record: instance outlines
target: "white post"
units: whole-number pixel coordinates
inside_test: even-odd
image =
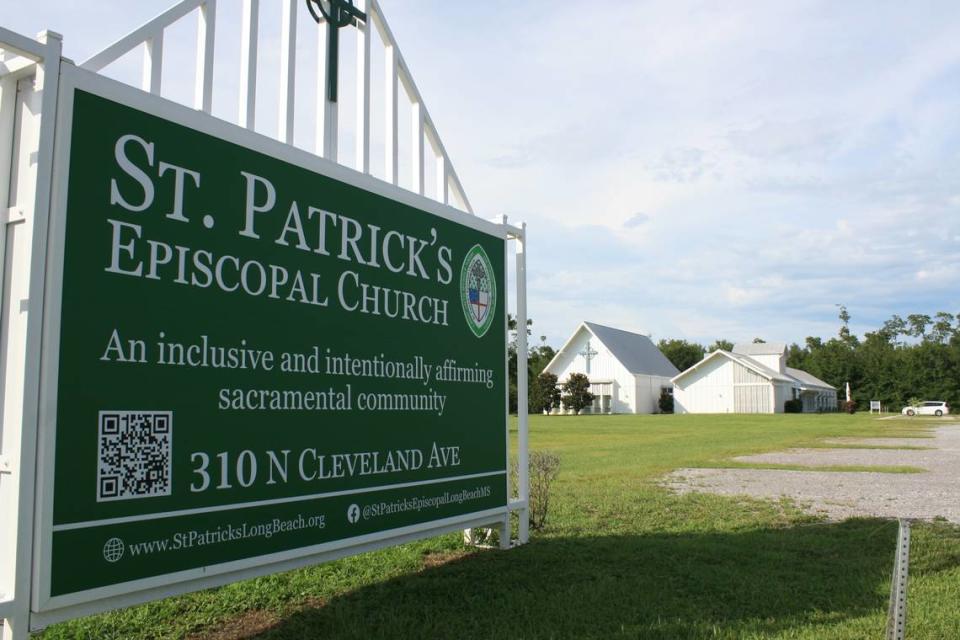
[[[296,33],[297,27],[297,3],[293,0],[283,0],[282,8],[280,60],[280,82],[278,112],[278,140],[291,145],[293,141],[295,94]]]
[[[161,27],[154,35],[145,42],[141,88],[155,95],[159,95],[161,90],[162,68],[163,46],[163,30]]]
[[[255,108],[256,98],[259,0],[244,0],[242,12],[241,41],[240,68],[240,87],[238,125],[253,130],[255,121]]]
[[[422,102],[414,101],[411,106],[412,118],[412,156],[411,160],[412,164],[412,191],[421,195],[425,195],[424,152],[424,119]]]
[[[517,345],[518,356],[517,367],[518,431],[518,491],[520,500],[524,501],[525,507],[519,511],[519,544],[526,544],[529,540],[529,473],[527,375],[527,362],[528,358],[526,329],[527,323],[526,278],[526,224],[521,225],[521,233],[516,239],[516,249]]]
[[[356,170],[365,174],[370,174],[370,146],[369,142],[370,122],[370,87],[371,65],[370,60],[372,27],[371,23],[372,17],[368,14],[366,21],[357,23],[357,56],[356,103],[357,113],[355,142]]]
[[[446,156],[439,152],[436,156],[436,199],[443,204],[449,204],[448,171],[448,162]]]
[[[0,301],[4,300],[6,289],[4,285],[4,268],[6,260],[10,199],[10,183],[13,176],[13,153],[15,141],[15,117],[18,101],[18,81],[16,77],[0,78],[0,222],[0,293]],[[12,524],[18,523],[19,505],[19,491],[10,467],[9,456],[16,451],[16,445],[19,440],[20,424],[15,423],[15,416],[8,422],[0,410],[0,504],[6,513],[6,521]],[[13,599],[16,592],[17,526],[11,526],[0,530],[0,601]],[[9,326],[0,326],[0,336],[9,334]],[[0,398],[4,396],[5,389],[0,388]],[[0,363],[7,369],[7,363],[0,359]],[[0,369],[0,378],[6,377]],[[0,409],[5,403],[0,399]]]
[[[3,640],[26,640],[29,634],[33,545],[34,504],[35,500],[40,368],[39,355],[41,346],[44,283],[52,174],[54,135],[63,37],[51,32],[44,32],[37,37],[45,49],[42,62],[37,68],[35,91],[41,94],[40,123],[36,153],[36,172],[32,195],[18,194],[18,205],[24,208],[25,220],[16,235],[17,243],[11,250],[11,290],[4,295],[3,302],[7,307],[6,322],[3,331],[7,344],[4,362],[6,384],[3,393],[2,413],[3,451],[10,475],[3,479],[7,531],[4,562],[13,562],[12,582],[3,585],[8,606],[3,631]],[[24,154],[35,150],[21,149]]]
[[[195,83],[194,108],[209,114],[212,108],[213,71],[215,36],[216,8],[216,0],[207,0],[206,4],[201,6],[198,13],[197,51]]]
[[[386,98],[385,111],[385,169],[386,179],[396,186],[399,182],[399,92],[397,51],[395,44],[387,44],[385,48],[385,94]]]

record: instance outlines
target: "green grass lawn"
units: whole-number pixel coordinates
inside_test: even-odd
[[[559,453],[562,463],[546,528],[534,534],[529,545],[506,552],[465,548],[455,534],[59,625],[44,632],[43,639],[79,638],[102,639],[242,638],[271,639],[359,638],[881,638],[884,630],[897,524],[882,519],[824,523],[801,513],[788,502],[775,503],[698,494],[676,496],[657,485],[657,478],[678,467],[726,466],[731,456],[815,445],[825,436],[923,437],[931,424],[904,420],[879,421],[866,415],[786,415],[778,416],[654,416],[532,417],[530,447]],[[912,639],[960,638],[960,528],[936,523],[914,526],[907,636]]]

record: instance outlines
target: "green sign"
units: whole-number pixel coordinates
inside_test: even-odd
[[[506,484],[504,239],[342,181],[78,89],[74,91],[67,191],[56,420],[50,594],[54,597],[226,563],[266,564],[354,539],[377,540],[428,523],[505,508]]]

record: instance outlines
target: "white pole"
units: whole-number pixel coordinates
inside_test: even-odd
[[[296,48],[297,16],[297,4],[292,0],[283,0],[282,9],[280,59],[280,81],[278,115],[278,140],[291,145],[293,141],[295,96]]]
[[[518,436],[518,470],[519,498],[527,504],[519,513],[519,542],[524,545],[529,539],[529,462],[528,435],[527,364],[528,360],[526,328],[527,323],[526,276],[526,224],[521,225],[521,234],[516,240],[517,334],[517,352]]]
[[[258,26],[259,0],[244,0],[242,16],[241,37],[239,111],[238,125],[253,130],[255,122],[256,89],[257,73]]]
[[[448,163],[447,158],[441,153],[436,154],[436,187],[437,191],[436,196],[437,201],[445,204],[449,204],[448,173],[447,167]]]
[[[36,469],[40,402],[39,396],[40,370],[39,358],[26,356],[40,353],[41,343],[46,255],[53,163],[53,150],[62,47],[62,36],[51,32],[43,32],[37,38],[45,47],[42,64],[38,65],[35,88],[42,93],[39,140],[36,152],[36,179],[32,201],[23,205],[29,206],[23,231],[30,251],[17,250],[13,267],[14,280],[18,281],[5,298],[8,304],[14,304],[13,289],[20,289],[16,327],[7,313],[7,324],[3,328],[9,340],[21,347],[6,351],[4,363],[8,385],[3,391],[3,451],[9,462],[11,474],[10,482],[17,499],[6,506],[14,516],[13,535],[8,537],[15,562],[12,593],[5,594],[5,599],[13,600],[3,628],[3,640],[27,640],[29,633]],[[30,301],[25,313],[20,308],[21,298]]]
[[[411,190],[421,195],[425,195],[424,155],[424,121],[422,103],[418,101],[412,103],[411,108],[411,114],[412,156],[411,160],[412,168],[412,183]]]
[[[159,95],[161,89],[162,69],[163,47],[163,30],[161,27],[152,37],[146,40],[144,52],[142,77],[141,88],[155,95]]]
[[[397,52],[396,45],[388,44],[385,48],[385,91],[386,97],[385,120],[385,167],[386,179],[394,185],[399,185],[399,139],[398,135],[399,125],[399,86]]]
[[[371,23],[372,18],[369,14],[366,21],[357,23],[357,57],[356,106],[357,112],[355,146],[356,170],[365,174],[370,174],[370,88],[371,66],[370,55],[373,30]]]
[[[209,114],[212,106],[213,70],[215,35],[216,9],[216,0],[208,0],[205,4],[200,7],[198,15],[197,53],[197,61],[195,80],[195,93],[194,104],[195,108]]]

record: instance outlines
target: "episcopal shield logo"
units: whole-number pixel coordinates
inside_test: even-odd
[[[482,337],[487,332],[493,321],[496,302],[496,282],[492,265],[484,249],[478,245],[474,245],[468,252],[463,263],[460,280],[460,292],[463,310],[466,318],[467,324],[476,337]]]

